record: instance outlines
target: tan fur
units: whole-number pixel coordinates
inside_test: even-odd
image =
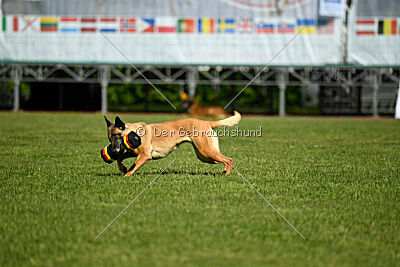
[[[188,112],[190,116],[199,117],[206,117],[225,118],[231,116],[230,114],[225,111],[222,107],[218,106],[202,106],[194,99],[192,104],[188,110]]]
[[[242,116],[235,110],[235,115],[225,119],[217,121],[208,121],[195,118],[188,118],[165,122],[161,123],[147,124],[143,122],[133,123],[125,123],[125,130],[119,132],[123,136],[133,131],[140,135],[143,143],[133,151],[137,156],[137,160],[127,172],[121,160],[118,160],[119,169],[127,175],[124,176],[129,176],[133,174],[144,164],[149,160],[163,158],[177,148],[177,146],[183,142],[191,142],[198,158],[203,162],[215,164],[219,163],[224,165],[224,172],[228,175],[231,173],[233,160],[221,154],[219,150],[218,137],[212,135],[213,128],[228,126],[232,126],[238,124]],[[115,127],[109,127],[109,136],[111,129],[115,135]],[[161,135],[162,131],[166,132],[167,136]],[[199,133],[196,136],[195,129]]]

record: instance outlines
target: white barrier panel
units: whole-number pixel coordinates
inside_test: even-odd
[[[2,30],[0,34],[0,61],[7,62],[95,63],[128,64],[125,60],[94,27],[96,27],[128,57],[134,64],[201,64],[250,65],[264,65],[304,27],[301,33],[272,63],[272,65],[323,65],[340,63],[341,51],[341,19],[318,19],[317,12],[318,0],[289,0],[287,6],[276,12],[273,0],[261,1],[235,1],[231,0],[215,1],[207,1],[197,1],[200,16],[175,16],[169,9],[165,9],[165,14],[159,15],[161,9],[157,9],[157,16],[126,16],[106,15],[102,16],[46,15],[16,15],[8,14],[2,17]],[[266,13],[268,6],[257,7],[257,3],[270,3],[275,12]],[[226,5],[235,10],[235,14],[224,9],[220,7]],[[203,15],[207,9],[212,10],[212,16]],[[145,6],[141,5],[142,12],[145,12]],[[264,12],[266,16],[259,16]],[[149,12],[153,9],[149,6]],[[219,15],[215,16],[216,11]]]
[[[349,41],[348,52],[349,58],[349,62],[369,66],[400,66],[400,10],[397,0],[387,0],[379,1],[365,0],[361,2],[356,0],[353,4],[350,14]],[[391,2],[396,8],[391,8]]]

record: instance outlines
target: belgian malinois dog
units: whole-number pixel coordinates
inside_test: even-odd
[[[226,175],[230,174],[232,170],[233,160],[221,154],[219,150],[218,137],[213,128],[226,127],[237,125],[241,119],[241,115],[235,110],[234,115],[226,119],[215,121],[210,121],[194,118],[187,118],[159,123],[147,124],[143,122],[131,123],[125,123],[117,116],[113,125],[105,116],[108,132],[108,138],[111,143],[113,153],[119,155],[117,161],[119,169],[127,176],[131,176],[144,164],[149,160],[162,158],[166,156],[184,142],[190,142],[193,146],[198,159],[203,162],[214,164],[223,164]],[[133,150],[126,151],[123,145],[123,137],[132,131],[136,132],[141,138],[141,145]],[[136,161],[128,171],[123,164],[123,160],[130,157],[137,157]]]
[[[225,118],[232,116],[221,107],[219,106],[201,106],[199,102],[194,98],[196,97],[188,96],[185,92],[181,92],[181,101],[183,102],[183,106],[190,116],[195,117],[204,117]]]

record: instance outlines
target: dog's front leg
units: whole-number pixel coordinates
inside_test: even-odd
[[[152,158],[150,156],[142,155],[144,154],[139,154],[137,160],[131,167],[127,173],[126,172],[125,176],[130,176],[135,173],[138,169],[150,159]]]
[[[117,160],[118,165],[119,169],[119,170],[125,174],[127,173],[127,169],[123,164],[122,160]]]

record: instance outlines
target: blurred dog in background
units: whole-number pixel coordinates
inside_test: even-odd
[[[194,96],[190,96],[186,93],[185,92],[181,92],[180,94],[180,98],[182,103],[182,105],[189,115],[195,117],[207,117],[222,118],[226,118],[231,116],[231,114],[227,113],[222,107],[218,106],[201,106],[195,98]]]

